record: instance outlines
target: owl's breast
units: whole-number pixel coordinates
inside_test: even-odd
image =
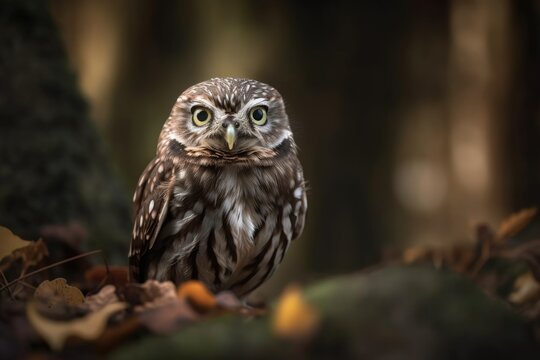
[[[250,172],[236,172],[232,170],[224,173],[225,177],[217,186],[223,200],[219,207],[219,211],[224,219],[221,231],[230,230],[231,239],[236,250],[237,258],[235,262],[229,262],[233,270],[223,284],[224,288],[231,289],[240,294],[246,292],[269,277],[281,262],[292,238],[291,216],[294,208],[288,202],[291,192],[289,179],[282,179],[287,184],[287,191],[282,191],[283,187],[278,184],[280,174],[272,171],[262,171],[255,169]]]
[[[294,214],[294,208],[290,201],[291,195],[294,191],[290,185],[290,180],[286,180],[288,191],[283,192],[281,186],[277,183],[279,174],[261,171],[231,168],[212,173],[200,167],[194,175],[183,169],[177,174],[169,209],[169,215],[159,237],[171,239],[161,258],[175,269],[173,273],[158,273],[157,278],[171,277],[178,282],[192,278],[196,278],[206,283],[215,291],[230,289],[239,294],[246,292],[269,277],[280,263],[292,239],[292,218]]]

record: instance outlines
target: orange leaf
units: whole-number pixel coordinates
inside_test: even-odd
[[[273,330],[278,335],[286,338],[299,339],[303,339],[312,335],[318,329],[320,321],[319,313],[316,309],[306,302],[299,287],[295,286],[289,286],[284,292],[279,301],[274,315],[273,324]]]
[[[509,238],[515,235],[525,228],[535,216],[537,212],[537,208],[528,208],[520,211],[511,215],[504,220],[503,220],[498,229],[496,237],[496,241],[500,243]]]
[[[215,297],[208,289],[204,284],[198,281],[192,280],[183,283],[179,286],[177,294],[179,298],[186,299],[193,307],[202,312],[207,312],[211,310],[216,309],[218,304]]]

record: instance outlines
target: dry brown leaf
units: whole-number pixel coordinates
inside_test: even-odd
[[[227,312],[231,312],[242,316],[249,317],[255,317],[264,315],[266,311],[264,304],[248,305],[243,302],[231,291],[226,290],[220,292],[215,295],[215,299],[217,304],[217,308],[218,308]]]
[[[476,227],[476,232],[475,236],[477,245],[478,244],[487,243],[493,243],[495,239],[495,236],[494,231],[489,224],[483,223],[479,223]]]
[[[48,308],[53,309],[57,307],[65,308],[67,306],[78,306],[84,302],[84,296],[78,288],[68,285],[66,279],[62,278],[57,278],[51,281],[47,280],[43,281],[34,292],[34,298],[47,306]]]
[[[497,231],[496,238],[496,242],[500,243],[511,237],[515,235],[525,228],[535,216],[537,212],[537,208],[527,208],[513,214],[503,220],[499,227]]]
[[[182,283],[178,289],[178,297],[182,299],[186,299],[193,307],[199,311],[203,312],[207,312],[216,309],[218,304],[215,297],[202,282],[193,280]]]
[[[424,247],[420,246],[414,246],[416,247],[411,247],[407,249],[403,252],[402,259],[402,261],[406,264],[411,264],[419,261],[428,259],[429,258],[431,254],[430,250]]]
[[[185,299],[177,299],[175,301],[161,306],[147,309],[139,313],[138,317],[141,323],[152,332],[159,334],[165,334],[173,332],[188,324],[195,322],[200,319],[200,315],[189,305]]]
[[[107,353],[115,348],[125,340],[129,338],[141,329],[141,324],[139,318],[136,316],[130,316],[117,323],[109,324],[97,341],[96,346],[99,353]]]
[[[9,255],[15,250],[32,244],[32,241],[23,240],[19,237],[14,234],[8,229],[4,227],[0,226],[0,260]]]
[[[517,305],[522,305],[524,304],[538,301],[540,298],[540,285],[535,279],[531,272],[527,272],[517,278],[514,282],[514,288],[513,292],[509,295],[508,300],[513,303]]]
[[[122,291],[125,301],[136,307],[133,309],[137,312],[143,311],[150,308],[162,306],[169,303],[177,301],[176,288],[174,284],[170,281],[160,282],[156,280],[148,280],[142,284],[128,284]]]
[[[48,248],[43,240],[39,239],[38,241],[34,242],[30,242],[30,244],[22,248],[17,249],[13,251],[12,256],[15,259],[21,259],[22,261],[24,272],[29,268],[37,265],[45,258],[49,256]]]
[[[58,351],[62,349],[66,341],[70,337],[77,337],[86,340],[95,340],[102,334],[111,315],[126,308],[127,304],[118,302],[110,304],[99,310],[89,314],[82,318],[75,319],[70,321],[61,321],[51,320],[40,315],[34,302],[30,301],[27,305],[27,317],[34,328],[45,340],[53,350]]]
[[[465,245],[456,245],[444,253],[445,261],[448,265],[453,270],[459,273],[467,273],[477,258],[477,255],[472,247]]]
[[[502,258],[513,261],[525,261],[528,265],[532,273],[536,280],[540,282],[540,240],[532,240],[511,248],[505,248],[499,249],[495,252],[494,257]]]
[[[84,275],[86,284],[91,287],[96,286],[100,284],[109,284],[113,285],[117,287],[121,287],[125,286],[128,282],[128,266],[111,266],[107,267],[103,265],[96,265],[86,271]]]
[[[112,303],[118,302],[119,299],[116,293],[116,289],[114,285],[105,285],[98,293],[86,297],[85,302],[88,309],[92,311],[96,311]]]
[[[320,320],[319,312],[304,299],[301,290],[298,286],[290,286],[285,290],[280,299],[276,308],[273,320],[273,329],[276,334],[282,337],[296,340],[308,338],[315,333],[319,326]]]
[[[215,295],[216,304],[219,308],[230,311],[235,312],[242,310],[244,306],[237,296],[231,291],[223,291]]]

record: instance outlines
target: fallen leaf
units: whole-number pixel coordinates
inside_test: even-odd
[[[119,287],[125,286],[128,282],[128,266],[111,266],[107,267],[103,265],[97,265],[87,270],[84,275],[87,286],[92,287],[96,286],[100,284],[110,284]]]
[[[513,236],[514,236],[526,227],[535,216],[537,212],[537,208],[528,208],[520,211],[511,215],[501,222],[499,227],[495,238],[496,242],[500,243]]]
[[[138,318],[142,324],[151,331],[158,334],[166,334],[176,331],[186,325],[194,322],[200,319],[200,315],[189,305],[185,299],[177,299],[174,301],[158,307],[149,308],[139,313]]]
[[[242,302],[238,298],[232,291],[223,291],[216,294],[215,298],[216,304],[219,308],[230,311],[235,312],[241,310],[244,306]]]
[[[160,282],[156,280],[148,280],[142,284],[127,284],[121,293],[123,300],[134,306],[134,310],[137,312],[143,311],[149,308],[158,307],[173,302],[177,300],[176,289],[175,285],[171,281]]]
[[[243,302],[231,291],[223,291],[216,294],[215,297],[217,308],[243,316],[248,317],[254,317],[263,315],[266,313],[266,309],[264,305],[260,304],[257,306],[248,305]]]
[[[517,305],[521,305],[538,301],[540,298],[540,285],[535,279],[531,272],[527,272],[516,279],[513,286],[514,288],[513,292],[509,295],[508,300],[513,303]]]
[[[23,240],[19,237],[14,234],[8,229],[4,227],[0,226],[0,260],[9,255],[15,250],[32,244],[32,241]]]
[[[51,281],[47,280],[43,281],[37,288],[34,293],[34,297],[39,300],[46,303],[49,307],[53,307],[59,303],[63,303],[69,306],[76,306],[84,302],[84,296],[78,288],[68,285],[66,279],[62,278],[57,278]]]
[[[115,313],[126,308],[127,304],[119,302],[110,304],[95,312],[89,314],[84,317],[68,321],[61,321],[51,320],[40,315],[36,307],[35,302],[31,301],[27,303],[27,317],[34,328],[43,338],[53,350],[58,351],[62,349],[67,339],[71,337],[77,337],[89,341],[97,339],[103,332],[110,316]]]
[[[97,341],[96,345],[99,352],[102,353],[107,353],[116,347],[141,329],[141,324],[139,318],[135,316],[130,316],[123,320],[118,323],[111,324],[107,326],[102,334]]]
[[[467,273],[477,258],[477,255],[472,247],[462,244],[460,245],[456,245],[446,251],[444,255],[445,261],[448,265],[453,270],[459,273]]]
[[[406,264],[411,264],[420,261],[428,259],[431,255],[431,251],[428,249],[424,247],[420,246],[414,246],[416,247],[411,247],[407,249],[403,252],[402,259],[402,261]]]
[[[527,242],[511,248],[506,248],[500,249],[493,255],[496,257],[505,259],[513,261],[525,261],[528,265],[532,273],[536,280],[540,282],[540,240],[533,240]]]
[[[186,299],[193,307],[199,311],[203,312],[207,312],[216,309],[218,303],[217,302],[215,297],[205,285],[199,281],[191,280],[181,284],[178,289],[178,297],[182,299]]]
[[[301,289],[297,286],[289,286],[284,292],[278,302],[273,319],[273,330],[279,336],[296,340],[308,338],[315,333],[319,326],[320,318],[318,311],[308,303],[307,303],[302,294]]]
[[[495,239],[495,235],[493,230],[489,224],[483,223],[479,223],[476,227],[476,243],[483,243],[485,242],[489,243],[493,243]]]
[[[445,248],[418,246],[412,247],[405,250],[401,258],[406,265],[428,260],[433,264],[435,268],[439,269],[444,266],[448,266],[453,270],[460,273],[467,273],[477,258],[477,254],[471,246],[467,244],[457,244],[453,246]]]
[[[93,295],[87,296],[85,300],[86,306],[92,311],[96,311],[112,303],[118,302],[119,299],[116,293],[116,287],[113,285],[106,285],[97,293]]]
[[[41,238],[37,242],[30,242],[30,244],[22,248],[17,249],[13,251],[12,255],[13,259],[21,259],[23,266],[23,273],[25,273],[30,267],[38,265],[43,259],[49,256],[49,252],[47,247],[45,243]]]

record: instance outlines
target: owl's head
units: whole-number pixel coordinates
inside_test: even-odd
[[[188,88],[177,100],[160,136],[160,148],[173,145],[183,147],[187,155],[200,160],[209,159],[225,159],[229,162],[235,161],[240,162],[248,160],[252,162],[258,159],[265,159],[277,154],[286,141],[292,145],[292,136],[282,96],[273,87],[254,80],[231,78],[214,78]]]

